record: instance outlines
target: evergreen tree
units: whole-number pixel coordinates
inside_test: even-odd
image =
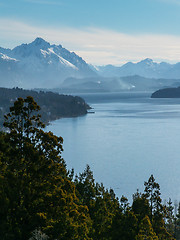
[[[76,186],[77,194],[79,198],[83,203],[83,204],[87,205],[92,222],[92,229],[91,236],[93,240],[106,240],[111,239],[111,232],[112,220],[116,213],[119,209],[119,204],[114,192],[111,188],[110,191],[109,191],[104,188],[103,184],[99,184],[95,182],[93,175],[93,173],[88,165],[87,166],[83,173],[79,174],[79,176],[76,176],[75,181]]]
[[[137,234],[138,224],[138,220],[134,213],[129,209],[127,209],[123,214],[122,210],[120,210],[117,212],[113,219],[112,226],[111,236],[112,240],[120,240],[118,239],[125,240],[130,240],[135,239],[135,237]]]
[[[138,189],[137,191],[134,195],[133,193],[133,197],[132,210],[138,219],[138,223],[140,224],[140,223],[145,217],[146,216],[150,217],[150,208],[148,200],[143,194],[139,193]]]
[[[5,148],[5,141],[9,146],[1,152],[0,167],[1,177],[0,189],[1,193],[0,200],[4,209],[0,211],[1,226],[0,239],[5,240],[12,240],[16,239],[20,240],[29,239],[32,231],[41,228],[44,233],[52,239],[89,239],[88,235],[89,231],[90,220],[87,207],[82,205],[76,195],[75,186],[68,177],[65,163],[61,156],[63,139],[54,135],[50,132],[46,133],[40,128],[45,126],[40,120],[40,116],[37,113],[40,108],[31,96],[25,99],[19,98],[6,116],[4,126],[8,129],[8,133],[1,135],[0,140],[3,143],[1,148]]]
[[[180,238],[180,203],[179,201],[178,211],[176,215],[176,222],[175,225],[176,223],[175,237],[177,240],[179,240]]]
[[[155,180],[154,176],[152,175],[151,175],[148,181],[144,183],[145,187],[144,193],[144,197],[148,199],[150,207],[150,221],[151,221],[154,232],[155,232],[159,239],[165,239],[163,240],[173,239],[173,238],[170,233],[168,233],[165,227],[164,214],[165,216],[165,207],[161,204],[162,200],[160,196],[161,195],[160,191],[160,187],[158,183]]]
[[[136,236],[135,240],[158,240],[158,238],[153,230],[150,220],[148,216],[145,216],[142,220],[140,224],[139,231],[138,235]]]
[[[124,196],[122,196],[120,200],[120,205],[119,210],[118,210],[113,218],[111,234],[112,240],[117,240],[119,239],[124,240],[128,240],[135,239],[136,234],[137,236],[138,224],[138,220],[136,216],[129,205],[128,199]]]
[[[175,227],[174,222],[174,212],[173,214],[174,207],[172,206],[172,202],[170,197],[166,205],[166,228],[169,233],[173,236],[174,236],[174,231]]]
[[[163,209],[161,202],[162,202],[161,198],[160,197],[161,193],[160,192],[160,188],[159,184],[155,182],[155,179],[153,175],[152,174],[147,182],[144,182],[145,189],[144,192],[145,192],[144,196],[149,200],[150,208],[150,220],[152,221],[153,214],[157,213],[161,213]]]
[[[78,195],[80,200],[82,201],[84,205],[91,206],[89,205],[93,204],[96,194],[95,184],[95,180],[93,176],[93,172],[91,170],[89,165],[87,165],[86,168],[83,173],[80,173],[79,176],[76,176],[75,181],[77,192]]]

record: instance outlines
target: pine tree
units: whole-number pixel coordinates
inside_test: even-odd
[[[119,209],[119,204],[114,192],[112,189],[108,190],[104,188],[103,184],[99,184],[95,182],[95,180],[93,176],[93,173],[88,165],[87,166],[83,173],[79,174],[79,176],[76,176],[75,181],[76,186],[77,194],[79,198],[82,202],[83,204],[87,205],[92,222],[92,229],[91,236],[93,240],[110,240],[111,238],[111,230],[113,217],[114,217],[116,213]]]
[[[153,214],[156,213],[161,213],[163,208],[161,203],[162,201],[160,197],[161,193],[160,192],[160,188],[159,184],[155,182],[155,179],[153,175],[151,175],[148,181],[149,182],[144,182],[145,190],[144,189],[145,195],[144,193],[145,198],[149,200],[150,208],[150,220],[152,221]]]
[[[161,239],[167,240],[169,239],[173,239],[172,235],[169,233],[167,231],[165,227],[164,214],[165,216],[165,207],[161,204],[162,200],[160,196],[161,195],[160,191],[160,187],[158,183],[155,180],[154,176],[152,175],[151,175],[148,181],[144,183],[145,187],[144,193],[144,197],[148,199],[150,207],[150,220],[154,231],[160,240]]]
[[[173,236],[174,236],[174,228],[175,230],[174,221],[174,212],[173,214],[174,207],[172,206],[172,202],[170,197],[166,205],[166,228],[169,233]]]
[[[7,142],[8,146],[5,151],[1,152],[0,167],[1,177],[0,189],[1,193],[0,200],[3,204],[4,210],[0,212],[1,226],[0,239],[5,240],[12,240],[16,239],[20,240],[29,239],[32,232],[36,229],[40,229],[52,239],[89,239],[88,233],[89,233],[90,220],[87,207],[82,205],[76,195],[75,186],[69,178],[64,160],[61,156],[63,139],[56,136],[51,132],[46,133],[40,128],[45,126],[40,120],[40,116],[37,114],[39,107],[32,97],[28,97],[25,99],[19,98],[14,104],[14,106],[10,109],[10,113],[5,116],[5,121],[4,126],[8,129],[8,133],[2,135],[4,139],[0,139],[2,143]]]
[[[179,201],[178,211],[176,215],[176,227],[175,234],[175,238],[178,240],[180,239],[180,203]]]
[[[145,216],[142,220],[140,224],[139,231],[138,235],[136,236],[135,240],[158,240],[158,238],[153,230],[150,220],[148,216]]]
[[[113,219],[112,226],[111,236],[112,240],[120,240],[118,239],[125,240],[130,240],[135,239],[135,237],[137,234],[138,224],[138,220],[134,213],[129,209],[127,209],[127,211],[123,213],[120,209],[116,214]]]
[[[150,208],[148,200],[143,194],[139,193],[139,191],[137,191],[134,195],[133,193],[133,197],[132,210],[138,219],[139,225],[140,223],[145,216],[151,217],[150,216]]]

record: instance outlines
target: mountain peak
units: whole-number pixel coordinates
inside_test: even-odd
[[[143,63],[150,64],[154,63],[152,59],[148,58],[147,58],[143,60],[138,63]]]
[[[40,37],[38,37],[30,44],[37,47],[48,48],[50,45],[50,43],[46,41],[42,38]]]
[[[32,42],[35,43],[37,45],[44,43],[49,43],[47,42],[43,39],[44,38],[38,37]]]

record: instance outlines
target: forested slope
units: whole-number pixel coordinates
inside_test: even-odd
[[[168,88],[160,89],[156,91],[153,93],[152,92],[151,98],[180,98],[180,87],[176,87],[178,88]]]
[[[7,88],[0,88],[0,125],[1,127],[4,120],[3,115],[9,111],[9,108],[18,97],[26,98],[28,96],[32,96],[35,100],[41,107],[40,113],[42,117],[43,122],[47,123],[47,122],[58,119],[58,118],[67,117],[75,117],[86,114],[89,107],[82,98],[78,97],[75,97],[67,95],[61,95],[57,93],[47,92],[40,91],[40,92],[35,91],[31,90],[25,90],[18,88],[9,89]]]

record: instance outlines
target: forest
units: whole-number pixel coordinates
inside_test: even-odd
[[[43,130],[45,126],[41,119],[40,112],[40,108],[36,101],[30,96],[18,98],[10,108],[10,112],[5,115],[4,126],[6,131],[0,132],[0,240],[36,240],[40,239],[61,240],[144,240],[167,240],[180,239],[180,202],[174,205],[170,198],[165,204],[161,198],[160,187],[152,174],[144,183],[144,191],[132,193],[133,197],[132,204],[123,194],[121,198],[117,198],[113,189],[108,189],[101,183],[97,183],[93,177],[93,173],[88,165],[82,173],[75,174],[74,169],[68,170],[65,161],[62,157],[63,145],[63,138],[55,135],[51,132],[46,132]]]
[[[40,112],[43,122],[47,124],[50,120],[51,121],[64,117],[75,117],[80,116],[86,114],[88,109],[90,108],[88,104],[86,104],[84,100],[80,97],[77,96],[75,97],[68,95],[61,95],[57,93],[40,91],[39,92],[32,90],[26,90],[19,88],[7,89],[9,88],[0,88],[0,126],[1,128],[3,124],[4,114],[6,114],[9,110],[9,108],[15,100],[19,97],[25,98],[28,96],[32,96],[35,100],[41,107]]]

